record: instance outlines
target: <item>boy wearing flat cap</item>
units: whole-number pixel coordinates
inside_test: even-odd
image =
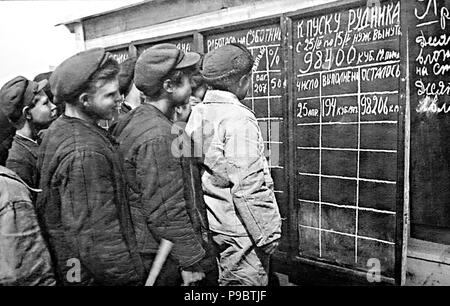
[[[145,273],[142,262],[136,248],[136,240],[132,224],[121,161],[114,141],[107,132],[97,125],[99,120],[110,120],[120,101],[117,76],[119,70],[118,63],[101,48],[96,48],[79,53],[67,59],[57,67],[50,77],[51,89],[57,101],[65,103],[65,112],[50,126],[41,143],[38,155],[38,168],[40,172],[40,188],[44,191],[38,196],[37,203],[38,214],[46,230],[48,241],[55,263],[55,268],[58,280],[63,285],[140,285],[145,281]]]
[[[18,129],[14,137],[11,149],[9,151],[6,167],[17,173],[30,187],[37,188],[38,184],[37,159],[37,153],[39,146],[38,142],[39,140],[38,133],[44,129],[48,128],[51,123],[56,117],[56,107],[48,98],[44,90],[48,82],[47,80],[43,80],[38,83],[33,81],[30,81],[20,76],[13,79],[4,85],[2,90],[7,95],[15,94],[16,98],[14,102],[15,112],[17,113],[16,126]]]
[[[40,191],[29,186],[13,171],[0,165],[0,286],[10,286],[55,285],[55,280],[52,268],[50,255],[40,229],[34,207],[31,199],[33,194]],[[17,105],[22,103],[24,90],[28,88],[25,83],[9,81],[0,91],[0,143],[14,136],[15,130],[14,123],[18,118]]]
[[[107,127],[109,131],[112,131],[117,123],[118,120],[133,109],[137,107],[141,104],[141,93],[136,87],[134,83],[134,73],[137,57],[130,57],[120,64],[120,70],[118,76],[119,88],[119,92],[123,99],[122,103],[119,106],[119,108],[113,119],[109,122],[101,124],[101,126]]]
[[[165,238],[173,243],[173,248],[155,284],[160,285],[179,285],[182,281],[186,286],[202,279],[204,275],[199,263],[205,255],[205,251],[190,219],[185,197],[181,159],[171,151],[177,137],[176,133],[172,133],[173,127],[172,120],[176,107],[186,105],[191,94],[190,82],[189,78],[200,58],[198,54],[189,52],[185,53],[171,44],[160,44],[150,48],[140,55],[136,63],[134,80],[136,86],[146,97],[143,104],[126,115],[119,121],[113,132],[120,144],[120,150],[125,160],[125,170],[131,190],[130,203],[140,251],[145,260],[146,268],[150,267],[155,257],[160,241]],[[181,268],[181,280],[179,270]]]
[[[202,163],[204,170],[202,176],[203,189],[205,202],[208,208],[208,219],[213,241],[218,245],[219,285],[242,285],[263,286],[268,284],[269,256],[276,250],[281,234],[281,219],[273,190],[273,183],[264,154],[263,141],[258,123],[253,112],[240,102],[246,95],[250,84],[253,61],[251,53],[242,44],[229,44],[206,54],[203,63],[202,74],[207,83],[213,89],[206,92],[203,102],[194,107],[186,127],[186,132],[194,141],[196,150],[201,149],[204,157]]]

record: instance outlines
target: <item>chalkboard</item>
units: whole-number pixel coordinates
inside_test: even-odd
[[[286,186],[285,161],[285,119],[282,102],[283,88],[282,72],[283,60],[281,48],[281,30],[279,24],[264,25],[247,27],[214,34],[206,34],[204,40],[204,51],[208,52],[230,43],[238,42],[246,46],[251,52],[254,58],[254,65],[252,69],[252,78],[251,89],[242,103],[254,112],[262,132],[265,146],[265,153],[274,181],[275,193],[282,217],[287,219],[288,209]],[[282,245],[281,249],[286,250],[289,244],[287,222],[283,222],[282,230],[284,234],[282,240]]]
[[[411,237],[442,243],[450,244],[450,112],[450,0],[435,0],[417,1],[408,1],[409,31],[409,37],[411,88],[410,99],[411,105]]]
[[[399,1],[385,1],[372,7],[362,6],[315,12],[292,21],[293,39],[292,48],[294,84],[294,122],[296,187],[298,223],[298,255],[362,271],[372,268],[374,262],[378,263],[382,275],[391,278],[395,277],[397,221],[397,198],[399,117],[401,105],[399,101],[399,85],[401,73],[400,41],[402,34],[400,18],[401,12]]]
[[[189,37],[185,37],[170,39],[158,41],[153,41],[148,43],[140,44],[136,45],[137,49],[138,56],[147,49],[154,45],[158,44],[167,43],[175,44],[176,45],[178,49],[182,50],[185,52],[191,52],[195,51],[195,49],[193,45],[193,37],[191,36],[187,36]]]

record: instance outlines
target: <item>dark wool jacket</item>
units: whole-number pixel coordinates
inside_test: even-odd
[[[181,157],[184,183],[184,192],[188,213],[192,223],[194,231],[201,241],[202,245],[206,252],[205,256],[199,263],[199,265],[204,272],[210,272],[217,268],[216,255],[216,251],[213,245],[212,239],[207,217],[206,206],[203,197],[199,159],[191,156],[193,156],[191,151],[191,155]],[[193,148],[193,143],[190,147]]]
[[[56,264],[56,272],[60,282],[65,285],[138,285],[145,282],[145,273],[141,259],[137,251],[135,236],[132,224],[121,161],[112,138],[101,128],[82,120],[63,115],[53,123],[44,137],[38,152],[38,169],[40,173],[40,188],[44,191],[38,196],[37,207],[39,216],[48,236],[49,245]],[[78,259],[81,265],[81,281],[73,283],[74,277],[67,278],[67,275],[76,276],[73,269],[76,265],[72,258]]]
[[[6,162],[6,167],[12,170],[20,176],[30,187],[37,188],[38,183],[37,181],[38,175],[36,166],[37,160],[37,153],[39,146],[37,142],[17,134],[14,137],[11,149],[9,151],[8,158]]]
[[[189,267],[199,262],[205,254],[200,237],[194,231],[186,206],[185,192],[181,162],[180,158],[173,154],[172,147],[177,136],[172,130],[172,122],[161,112],[155,107],[149,104],[143,104],[127,114],[119,121],[113,132],[120,144],[120,150],[124,159],[126,175],[130,188],[130,203],[140,251],[145,255],[156,253],[160,239],[164,238],[174,243],[171,255],[179,264],[183,268]],[[151,265],[148,261],[145,265]]]
[[[36,192],[37,190],[31,188],[14,172],[4,167],[0,166],[0,286],[18,285],[21,286],[43,285],[41,286],[54,285],[56,284],[52,268],[50,255],[40,229],[34,207],[31,201],[31,191]]]
[[[8,137],[1,142],[0,143],[0,166],[5,166],[8,155],[9,150],[11,147],[13,139],[14,131],[14,130],[11,131],[12,135],[9,137]]]

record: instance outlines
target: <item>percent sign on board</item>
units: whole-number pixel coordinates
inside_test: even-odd
[[[278,65],[280,61],[280,57],[278,53],[279,49],[279,47],[276,47],[276,49],[271,49],[269,50],[269,54],[272,58],[270,65],[270,67],[273,67],[274,63],[277,65]]]

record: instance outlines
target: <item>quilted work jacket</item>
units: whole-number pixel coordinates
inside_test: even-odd
[[[172,122],[161,112],[155,107],[149,104],[144,104],[125,115],[118,123],[113,132],[120,144],[120,151],[124,159],[126,176],[130,187],[130,203],[140,251],[144,255],[157,253],[159,241],[163,238],[174,243],[171,255],[183,269],[199,262],[206,255],[200,239],[195,233],[186,205],[181,159],[173,154],[172,147],[177,136],[172,130]]]
[[[44,137],[38,152],[38,169],[40,173],[40,188],[44,191],[38,196],[37,203],[38,213],[48,235],[48,240],[55,262],[58,279],[63,285],[139,285],[145,281],[144,268],[136,247],[136,241],[126,193],[126,184],[121,161],[112,138],[100,127],[79,119],[62,115],[51,126]],[[79,266],[79,278],[74,270]]]
[[[31,201],[31,191],[36,191],[27,186],[17,174],[6,168],[0,166],[0,286],[5,285],[27,286],[36,285],[55,285],[55,280],[52,268],[50,254],[41,233],[34,207]]]
[[[250,236],[258,248],[279,239],[281,235],[281,218],[273,190],[273,182],[264,153],[263,140],[259,126],[253,112],[242,104],[235,95],[229,92],[216,90],[208,90],[202,102],[194,107],[186,127],[186,133],[194,140],[196,156],[203,156],[202,167],[203,167],[202,180],[203,191],[208,214],[209,226],[212,232],[233,236]]]
[[[19,134],[15,134],[11,149],[9,151],[8,158],[6,162],[6,167],[12,170],[18,174],[30,187],[37,188],[37,179],[38,175],[36,166],[37,160],[37,153],[39,146],[37,142],[30,139]]]

